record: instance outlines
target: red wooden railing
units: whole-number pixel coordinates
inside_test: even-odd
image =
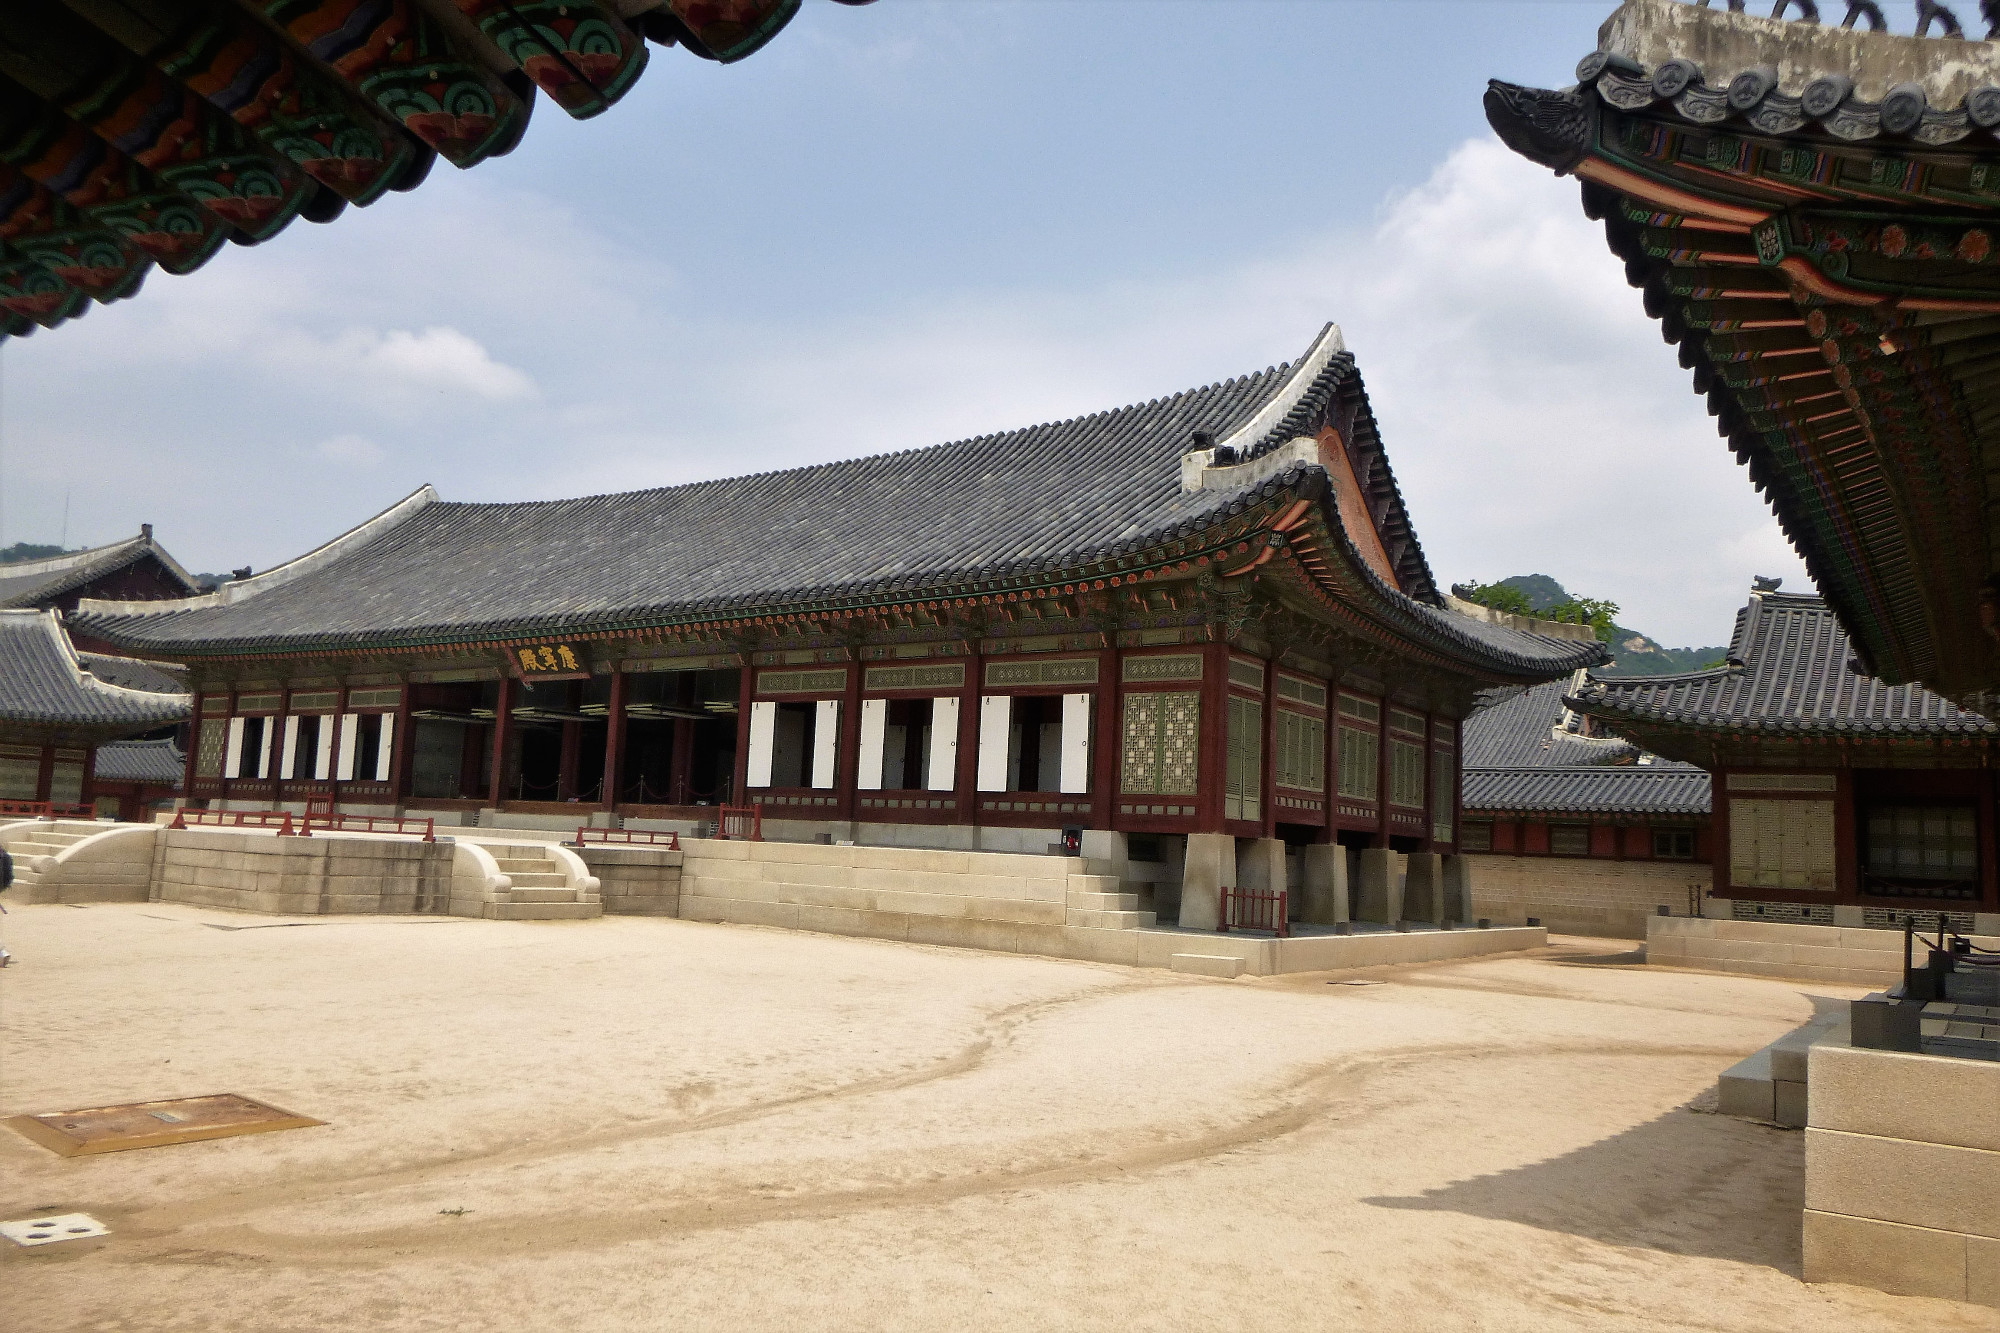
[[[435,842],[434,817],[415,817],[377,816],[337,813],[317,813],[308,811],[298,829],[299,836],[311,836],[312,830],[382,832],[420,836],[421,841]]]
[[[1269,891],[1223,887],[1221,891],[1221,910],[1217,931],[1225,933],[1232,929],[1271,931],[1280,938],[1289,937],[1288,907],[1288,893],[1284,890]]]
[[[720,806],[716,838],[721,839],[761,841],[761,805],[741,806]]]
[[[224,811],[188,809],[176,810],[175,820],[167,827],[174,829],[185,829],[191,826],[269,828],[275,828],[280,836],[294,836],[296,832],[292,815],[284,811]]]
[[[11,800],[0,800],[0,817],[9,816],[62,818],[95,818],[95,809],[89,805]]]
[[[647,845],[663,847],[667,850],[681,850],[677,833],[605,828],[589,826],[579,826],[575,845],[580,847],[588,843],[623,845]]]

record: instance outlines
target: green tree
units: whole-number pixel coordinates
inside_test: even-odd
[[[1507,614],[1535,615],[1528,595],[1520,589],[1499,584],[1484,584],[1471,582],[1454,587],[1454,593],[1464,599]]]
[[[1573,597],[1570,601],[1548,608],[1542,613],[1543,617],[1565,623],[1590,625],[1601,642],[1612,643],[1616,633],[1614,620],[1620,609],[1616,602],[1582,597]]]

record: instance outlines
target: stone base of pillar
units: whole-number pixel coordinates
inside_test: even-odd
[[[1443,857],[1435,853],[1410,853],[1407,858],[1403,914],[1409,920],[1441,926],[1448,919],[1443,884]]]
[[[1334,844],[1313,844],[1303,850],[1299,919],[1307,924],[1332,925],[1350,920],[1349,876],[1349,856],[1347,848]]]
[[[1232,836],[1221,834],[1190,834],[1187,838],[1186,857],[1180,899],[1179,926],[1190,929],[1214,930],[1220,922],[1220,890],[1225,886],[1237,888],[1236,841]]]
[[[1462,924],[1470,924],[1475,921],[1472,879],[1472,863],[1468,857],[1461,855],[1448,855],[1443,858],[1443,872],[1445,919]]]
[[[1354,887],[1353,914],[1355,920],[1374,923],[1393,925],[1403,918],[1403,886],[1396,865],[1396,854],[1388,849],[1365,849],[1360,852],[1357,881]]]
[[[1278,839],[1254,839],[1240,849],[1237,862],[1238,887],[1263,892],[1273,892],[1287,888],[1288,875],[1285,843]]]

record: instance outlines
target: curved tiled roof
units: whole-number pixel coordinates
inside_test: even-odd
[[[185,772],[185,755],[172,739],[109,742],[96,748],[92,772],[95,782],[135,782],[179,789]]]
[[[1853,647],[1830,607],[1817,595],[1755,593],[1739,615],[1727,668],[1673,676],[1591,680],[1568,701],[1575,709],[1615,722],[1621,718],[1680,727],[1810,734],[2000,735],[1996,724],[1914,684],[1890,685],[1852,671]]]
[[[74,623],[117,644],[162,655],[331,651],[355,646],[401,646],[627,630],[861,597],[879,599],[1045,574],[1141,553],[1286,497],[1323,498],[1331,486],[1324,467],[1299,462],[1276,472],[1248,466],[1232,487],[1227,466],[1209,471],[1219,484],[1184,490],[1181,463],[1200,433],[1218,439],[1265,419],[1281,434],[1312,395],[1360,377],[1344,352],[1310,380],[1283,366],[1113,411],[905,452],[648,491],[513,504],[436,502],[426,490],[320,551],[206,597],[154,604],[83,604]],[[1599,661],[1599,647],[1526,634],[1453,614],[1422,600],[1436,595],[1406,519],[1401,519],[1419,578],[1407,589],[1381,581],[1350,548],[1347,555],[1373,597],[1370,613],[1393,631],[1490,669],[1539,678]],[[1314,348],[1323,357],[1339,335],[1329,326]]]
[[[1566,710],[1563,700],[1571,681],[1559,680],[1529,688],[1509,698],[1479,709],[1466,720],[1464,728],[1464,765],[1467,770],[1495,768],[1563,768],[1588,767],[1637,759],[1639,748],[1622,739],[1590,737],[1563,729]]]
[[[79,651],[76,655],[81,666],[99,681],[130,689],[167,694],[187,694],[189,689],[184,669],[176,664],[152,662],[117,656]]]
[[[1467,815],[1561,813],[1706,817],[1711,809],[1711,775],[1690,765],[1664,763],[1656,766],[1601,768],[1513,768],[1465,771],[1462,802]]]
[[[154,541],[149,530],[137,536],[113,543],[38,560],[0,564],[0,608],[39,607],[148,556],[155,557],[189,594],[199,591],[192,578]]]
[[[129,727],[136,730],[180,721],[189,715],[191,700],[187,694],[165,694],[106,683],[83,668],[54,612],[34,610],[0,610],[0,722],[52,725]]]

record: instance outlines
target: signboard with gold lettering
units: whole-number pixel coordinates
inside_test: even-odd
[[[589,674],[581,656],[571,644],[542,644],[509,649],[513,665],[524,679],[539,677],[573,677]]]

